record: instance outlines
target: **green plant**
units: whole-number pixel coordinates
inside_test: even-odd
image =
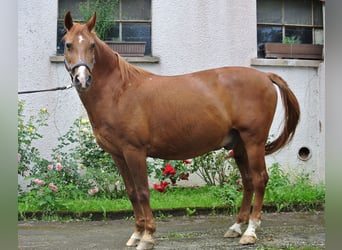
[[[282,42],[286,44],[300,44],[301,42],[300,38],[297,36],[286,36],[284,37]]]
[[[290,175],[289,173],[285,173],[281,167],[278,163],[275,163],[270,166],[268,170],[269,176],[269,180],[266,189],[264,203],[267,204],[272,204],[276,205],[277,211],[281,211],[284,208],[290,208],[294,206],[299,205],[309,208],[314,205],[318,202],[324,202],[325,198],[325,188],[322,183],[314,184],[311,179],[309,174],[303,172]]]
[[[31,115],[27,120],[24,114],[24,109],[25,105],[24,101],[19,100],[18,103],[18,175],[19,175],[25,178],[31,174],[33,166],[43,166],[47,164],[47,160],[41,157],[39,150],[34,146],[34,142],[44,137],[40,134],[40,128],[48,126],[47,121],[49,117],[48,111],[44,108],[40,109],[38,115]],[[23,194],[23,188],[26,188],[23,183],[18,183],[18,192],[19,196]]]
[[[30,190],[19,197],[19,201],[28,206],[34,206],[38,210],[42,210],[47,214],[51,214],[57,210],[67,210],[67,207],[64,202],[67,199],[77,199],[86,195],[84,191],[89,185],[86,180],[82,179],[76,169],[63,166],[60,162],[55,165],[50,164],[44,167],[36,166],[31,171],[31,175],[26,176],[31,179]]]
[[[87,0],[80,3],[79,8],[80,13],[84,21],[86,21],[90,19],[96,10],[96,15],[97,19],[95,29],[97,34],[100,39],[104,40],[110,29],[113,27],[115,18],[118,16],[118,6],[119,0]]]
[[[175,160],[167,161],[165,160],[155,159],[152,161],[147,161],[148,165],[148,173],[150,177],[154,172],[154,177],[160,181],[160,184],[153,184],[154,189],[160,192],[164,192],[166,189],[166,187],[171,183],[166,180],[170,180],[172,185],[176,185],[176,182],[182,180],[188,180],[189,176],[189,173],[191,169],[191,160],[181,160],[183,161]]]
[[[191,172],[198,174],[201,179],[206,182],[207,185],[213,186],[218,185],[222,186],[225,183],[229,182],[230,180],[228,176],[231,171],[235,168],[236,170],[236,165],[235,161],[233,157],[233,151],[231,150],[227,152],[226,150],[220,150],[218,151],[213,151],[200,156],[193,159],[192,169]]]
[[[80,173],[82,181],[88,183],[88,194],[98,196],[103,195],[109,198],[119,198],[125,195],[123,182],[118,170],[113,161],[110,154],[104,151],[99,147],[93,134],[89,119],[77,118],[66,134],[58,138],[59,144],[53,151],[52,155],[54,160],[60,162],[65,166],[68,166]]]
[[[44,108],[40,109],[38,116],[32,115],[27,119],[25,119],[24,110],[25,105],[24,101],[19,101],[18,104],[18,174],[24,176],[29,174],[30,167],[33,165],[42,165],[47,162],[41,157],[38,149],[34,145],[33,147],[33,142],[42,138],[42,136],[38,131],[43,127],[48,126],[47,121],[49,117],[48,111]]]

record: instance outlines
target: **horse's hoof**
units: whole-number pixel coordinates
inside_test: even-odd
[[[241,236],[241,234],[231,229],[230,229],[224,234],[224,238],[236,238]]]
[[[135,238],[131,238],[127,241],[126,246],[131,247],[137,246],[140,240],[140,239]]]
[[[131,247],[137,246],[141,238],[141,237],[142,236],[137,233],[133,233],[129,240],[127,241],[126,246]]]
[[[251,245],[256,243],[257,238],[255,236],[247,235],[243,235],[240,240],[239,243],[243,245]]]
[[[150,240],[152,241],[140,241],[136,249],[137,250],[148,250],[153,249],[154,245],[154,240]]]

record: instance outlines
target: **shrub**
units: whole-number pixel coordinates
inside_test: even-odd
[[[200,156],[193,159],[192,172],[198,174],[201,179],[206,182],[207,185],[213,186],[218,185],[222,186],[226,183],[230,182],[229,175],[237,169],[233,156],[234,156],[233,150],[227,151],[223,149],[218,151],[213,151]]]
[[[102,195],[108,198],[118,198],[124,195],[123,188],[124,190],[123,182],[118,170],[113,161],[110,154],[102,150],[97,144],[88,119],[78,118],[73,124],[67,133],[58,139],[59,143],[57,147],[53,151],[53,160],[60,162],[65,166],[68,166],[81,174],[81,178],[90,186],[87,192],[91,195],[101,196]]]
[[[176,182],[182,180],[189,180],[189,174],[191,170],[191,164],[192,164],[191,160],[181,160],[183,161],[175,160],[168,161],[166,160],[155,159],[152,161],[147,160],[148,165],[148,172],[150,177],[154,172],[154,178],[159,180],[161,184],[154,184],[153,187],[156,190],[160,192],[164,192],[169,184],[176,185]]]
[[[47,160],[43,159],[40,154],[39,150],[33,145],[34,141],[38,140],[42,138],[42,136],[39,131],[43,127],[48,126],[47,121],[49,117],[48,111],[44,108],[40,109],[38,116],[32,115],[27,119],[25,119],[24,110],[25,105],[24,101],[19,100],[18,103],[18,175],[25,177],[30,175],[34,171],[36,166],[43,166],[47,164]],[[18,190],[20,196],[23,193],[22,186],[18,185]]]

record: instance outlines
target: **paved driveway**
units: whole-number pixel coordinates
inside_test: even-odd
[[[324,216],[323,212],[307,212],[303,213],[271,213],[263,215],[262,227],[257,231],[258,239],[257,245],[253,246],[240,246],[237,239],[229,239],[223,238],[223,234],[234,221],[234,217],[221,215],[215,216],[203,216],[185,217],[177,216],[161,220],[157,220],[157,231],[155,234],[156,244],[155,249],[262,249],[266,249],[272,247],[276,249],[292,246],[310,246],[324,249],[325,241]],[[125,246],[125,242],[133,231],[133,220],[108,220],[106,221],[57,222],[47,222],[27,221],[19,222],[18,227],[18,233],[19,249],[27,250],[32,249],[131,249]]]

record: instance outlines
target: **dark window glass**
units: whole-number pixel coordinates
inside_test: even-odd
[[[282,42],[282,29],[281,27],[273,26],[260,26],[257,28],[258,48],[258,57],[264,57],[264,43],[269,42]]]
[[[122,2],[122,19],[125,20],[150,20],[151,18],[150,13],[151,5],[151,1],[149,0],[138,0],[140,1],[132,0],[125,0],[123,1]]]
[[[281,23],[282,21],[282,3],[281,1],[267,0],[258,0],[257,3],[257,19],[258,23]]]
[[[145,54],[151,54],[151,25],[146,23],[125,23],[123,24],[122,25],[122,40],[125,41],[142,41],[146,42],[146,49]]]
[[[285,36],[288,37],[297,37],[300,41],[300,43],[308,44],[312,44],[313,41],[312,36],[312,30],[311,28],[299,27],[286,27],[285,30]]]

